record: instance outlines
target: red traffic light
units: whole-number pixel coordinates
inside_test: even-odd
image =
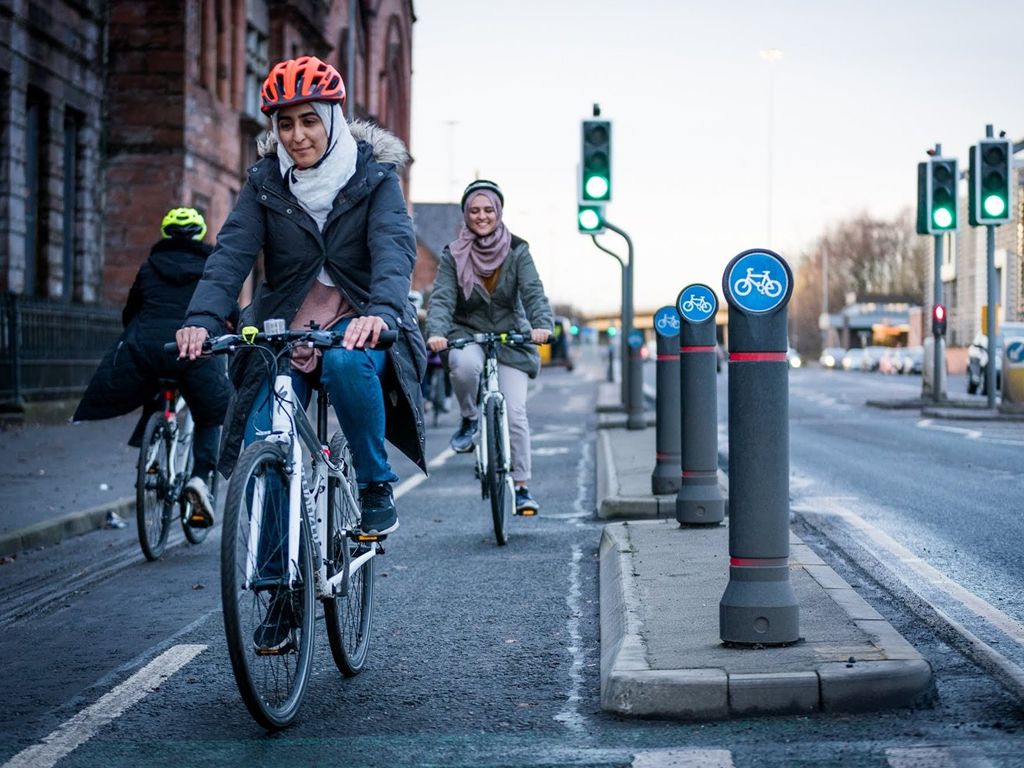
[[[943,305],[939,304],[934,306],[933,313],[933,319],[938,322],[943,322],[946,318],[946,311]]]
[[[945,336],[947,325],[947,312],[945,306],[937,303],[933,308],[932,315],[932,331],[935,336]]]

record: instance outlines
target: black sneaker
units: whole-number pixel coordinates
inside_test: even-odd
[[[361,530],[364,535],[384,536],[397,530],[399,524],[391,484],[387,482],[375,482],[369,484],[360,491],[361,512]]]
[[[457,453],[468,453],[473,451],[474,447],[473,439],[476,434],[478,427],[478,419],[471,419],[463,417],[461,425],[459,429],[452,437],[450,441],[450,447]]]
[[[256,655],[272,655],[283,654],[293,648],[292,631],[295,625],[290,592],[282,589],[272,594],[267,614],[254,632],[253,639]]]
[[[528,488],[524,486],[522,487],[517,487],[515,492],[516,506],[516,514],[524,516],[532,516],[538,514],[539,506],[530,493]]]

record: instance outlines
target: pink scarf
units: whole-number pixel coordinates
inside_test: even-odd
[[[480,282],[480,278],[489,278],[501,267],[510,250],[511,234],[502,221],[502,205],[497,195],[488,190],[481,190],[473,194],[467,205],[471,204],[473,198],[479,195],[485,196],[495,208],[497,219],[497,225],[494,231],[483,237],[476,235],[469,227],[469,214],[468,209],[464,211],[465,223],[460,232],[459,238],[448,245],[455,262],[458,282],[466,299],[470,297],[474,284]]]

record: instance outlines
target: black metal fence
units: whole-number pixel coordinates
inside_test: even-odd
[[[120,309],[72,304],[27,298],[8,292],[0,295],[0,403],[16,403],[26,400],[42,400],[77,396],[83,392],[102,356],[122,332]]]

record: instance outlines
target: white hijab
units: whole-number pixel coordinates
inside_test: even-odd
[[[322,232],[337,194],[354,175],[357,159],[357,144],[351,134],[339,103],[316,101],[311,103],[327,132],[327,150],[314,166],[300,170],[281,142],[278,130],[278,112],[274,112],[272,120],[272,130],[278,145],[277,149],[280,171],[301,206],[315,221]]]

